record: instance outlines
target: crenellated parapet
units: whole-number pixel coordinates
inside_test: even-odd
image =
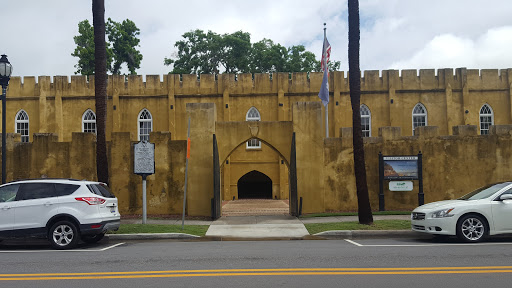
[[[115,92],[124,96],[159,95],[166,95],[169,89],[173,89],[175,95],[198,95],[221,94],[228,90],[230,94],[277,94],[279,90],[289,93],[317,93],[321,85],[323,73],[317,72],[310,73],[236,74],[204,74],[199,76],[190,74],[147,75],[144,80],[142,75],[108,75],[108,94],[111,95]],[[448,69],[394,70],[369,70],[361,72],[361,87],[362,91],[374,92],[387,91],[391,88],[397,91],[404,90],[444,90],[448,85],[455,90],[463,89],[466,84],[469,90],[505,90],[511,88],[512,80],[512,69],[487,69],[479,70],[462,68]],[[72,75],[74,76],[38,76],[12,77],[8,89],[8,97],[15,97],[54,96],[58,94],[69,97],[76,96],[94,96],[94,76]],[[348,72],[337,71],[329,73],[330,91],[337,90],[343,92],[349,91],[348,78]]]

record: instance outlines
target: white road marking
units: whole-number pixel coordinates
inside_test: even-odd
[[[348,242],[359,247],[429,247],[450,246],[487,246],[508,245],[512,245],[512,243],[461,243],[429,244],[376,244],[364,245],[349,239],[344,240]]]
[[[122,243],[118,243],[111,246],[109,246],[99,250],[100,251],[104,251],[108,250],[112,248],[114,248],[121,245],[125,244],[123,241]]]
[[[445,244],[404,244],[394,245],[390,244],[378,245],[362,245],[360,246],[369,247],[430,247],[449,246],[487,246],[508,245],[512,245],[512,243],[455,243],[449,244],[451,243],[447,243]]]
[[[360,247],[365,246],[349,239],[346,239],[344,240],[350,243]]]
[[[102,252],[121,245],[125,244],[124,241],[123,243],[119,243],[100,249],[91,249],[87,250],[83,249],[69,250],[20,250],[8,251],[0,250],[0,253],[35,253],[56,252]]]

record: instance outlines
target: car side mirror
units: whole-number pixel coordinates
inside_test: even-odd
[[[502,194],[499,198],[499,200],[503,201],[504,200],[512,200],[512,194]]]

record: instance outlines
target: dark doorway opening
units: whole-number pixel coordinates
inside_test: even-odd
[[[246,174],[239,179],[237,184],[238,188],[238,199],[272,199],[272,182],[270,178],[264,174],[260,172],[254,170]]]

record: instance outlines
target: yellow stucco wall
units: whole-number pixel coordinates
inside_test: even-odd
[[[144,82],[142,76],[109,76],[108,97],[107,140],[112,142],[114,134],[124,132],[130,141],[137,141],[137,116],[142,109],[147,108],[153,116],[153,132],[170,132],[170,140],[185,140],[187,133],[187,103],[213,103],[216,108],[215,122],[244,122],[248,109],[256,106],[263,122],[279,123],[293,120],[293,104],[299,102],[320,102],[317,95],[320,88],[322,73],[273,73],[275,74],[201,75],[199,79],[194,75],[148,75]],[[437,126],[439,135],[453,135],[452,126],[463,125],[479,125],[479,109],[485,104],[492,106],[495,125],[512,124],[512,70],[472,70],[460,69],[363,71],[361,77],[361,103],[369,107],[371,114],[371,136],[379,136],[379,128],[389,126],[400,127],[402,136],[412,136],[412,109],[418,103],[422,103],[428,111],[428,126]],[[94,77],[75,76],[37,77],[12,77],[7,91],[7,133],[15,132],[15,114],[23,108],[28,114],[30,121],[30,141],[34,141],[33,133],[56,133],[56,142],[75,142],[74,133],[82,131],[82,115],[88,109],[94,110]],[[272,147],[263,144],[261,150],[247,150],[243,144],[227,152],[228,158],[222,160],[222,197],[227,200],[237,195],[236,183],[244,174],[253,170],[261,171],[273,180],[273,196],[282,199],[288,198],[288,152],[276,151],[276,143],[269,143]],[[340,128],[352,126],[350,100],[347,73],[337,71],[330,74],[329,137],[341,137]],[[310,206],[305,200],[305,211],[322,210],[323,204]],[[326,181],[324,203],[337,203],[330,200]],[[340,162],[349,161],[350,152],[344,151]],[[18,173],[32,177],[41,177],[27,172],[17,168]],[[320,126],[324,125],[324,109],[320,108]],[[277,135],[269,135],[269,141],[276,141]],[[85,173],[88,178],[91,172],[87,168]],[[60,159],[48,158],[49,163]],[[324,127],[315,127],[323,133]],[[342,141],[328,139],[324,141]],[[30,165],[41,165],[37,162]]]

